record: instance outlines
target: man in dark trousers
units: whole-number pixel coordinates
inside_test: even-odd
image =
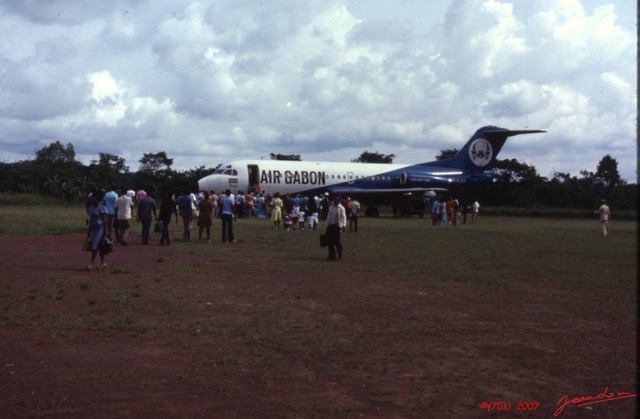
[[[152,197],[150,193],[146,193],[148,194],[138,202],[138,209],[137,216],[138,220],[142,223],[142,244],[148,244],[149,237],[150,233],[150,227],[152,220],[152,213],[156,223],[158,218],[156,210],[155,201]]]
[[[340,196],[335,196],[327,213],[327,226],[325,234],[327,239],[328,249],[328,254],[327,261],[335,261],[338,259],[342,259],[342,248],[340,236],[340,232],[346,225],[346,214],[345,209],[340,202]]]
[[[227,189],[225,192],[225,195],[220,198],[219,209],[220,213],[219,214],[222,224],[222,243],[227,244],[235,242],[235,237],[233,231],[233,223],[235,219],[235,208],[233,200],[231,197],[231,191]]]

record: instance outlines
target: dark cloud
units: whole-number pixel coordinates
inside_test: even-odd
[[[32,145],[44,141],[71,142],[84,160],[103,152],[124,156],[132,168],[143,153],[164,150],[183,168],[216,164],[239,157],[258,158],[277,152],[346,161],[358,156],[345,153],[370,149],[396,154],[396,163],[412,163],[430,160],[442,149],[460,146],[478,127],[491,124],[514,128],[546,128],[549,132],[537,139],[525,138],[504,147],[505,156],[534,164],[543,176],[558,171],[576,174],[599,160],[606,149],[615,152],[625,179],[635,178],[635,22],[617,18],[632,8],[628,4],[602,5],[595,1],[556,2],[456,1],[431,5],[420,1],[310,2],[227,0],[211,3],[180,0],[169,2],[85,2],[66,0],[43,2],[33,0],[0,4],[0,147],[6,156],[32,156],[34,150],[18,146],[14,138],[23,138]],[[557,144],[580,159],[569,161],[559,155]]]

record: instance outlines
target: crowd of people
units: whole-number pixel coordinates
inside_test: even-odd
[[[335,196],[331,200],[328,193],[318,196],[286,195],[262,193],[256,194],[239,192],[236,197],[229,189],[218,195],[214,191],[194,193],[186,191],[180,194],[168,193],[161,197],[159,207],[151,192],[143,190],[136,191],[112,187],[107,190],[102,189],[91,192],[87,197],[87,240],[92,254],[88,270],[106,269],[105,257],[107,253],[102,247],[105,242],[128,246],[133,216],[141,226],[141,244],[149,245],[153,222],[155,232],[160,233],[159,245],[165,246],[171,244],[170,227],[172,219],[182,220],[182,242],[192,241],[192,230],[197,227],[199,241],[211,242],[211,230],[214,218],[221,219],[221,239],[225,245],[236,241],[232,224],[239,218],[251,218],[271,220],[275,229],[282,228],[287,231],[317,231],[320,220],[328,220],[328,231],[326,235],[331,241],[329,260],[339,259],[342,255],[339,233],[349,227],[349,232],[357,232],[360,203],[350,197]],[[339,206],[345,214],[335,221],[330,209]],[[339,225],[337,235],[334,229],[334,223]],[[99,254],[100,264],[96,266],[95,261]]]
[[[437,226],[455,226],[466,223],[468,215],[471,214],[471,223],[476,224],[478,220],[478,216],[480,205],[476,200],[470,205],[465,205],[460,203],[459,200],[454,197],[444,198],[434,199],[432,206],[431,213],[432,225]]]
[[[236,197],[229,189],[218,195],[214,191],[194,193],[185,191],[181,194],[168,193],[162,196],[158,208],[152,193],[142,190],[136,191],[112,187],[107,190],[95,190],[87,196],[87,250],[92,251],[88,270],[106,269],[105,255],[109,253],[114,243],[128,246],[132,217],[141,224],[141,244],[149,244],[152,226],[155,220],[155,232],[160,233],[159,244],[165,246],[171,243],[169,228],[173,217],[176,224],[182,219],[182,242],[192,241],[192,229],[198,227],[198,240],[211,243],[211,229],[215,217],[221,220],[221,242],[227,244],[236,242],[233,228],[234,222],[239,218],[252,218],[270,220],[276,230],[283,229],[287,231],[317,231],[320,220],[326,221],[326,230],[321,238],[328,251],[327,260],[334,261],[342,258],[341,231],[357,232],[360,204],[355,198],[325,193],[320,196],[288,195],[261,193],[256,194],[239,192]],[[471,224],[477,223],[480,204],[476,201],[469,205],[462,204],[454,197],[434,199],[431,212],[432,226],[455,226],[466,223],[468,214],[471,213]],[[600,215],[603,236],[607,234],[606,227],[611,211],[604,201],[596,212]],[[99,254],[100,262],[95,264]]]

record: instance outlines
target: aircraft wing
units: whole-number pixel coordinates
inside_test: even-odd
[[[416,193],[433,192],[446,191],[449,189],[443,188],[395,188],[373,189],[368,189],[339,185],[341,186],[331,187],[328,188],[331,193],[350,194],[380,194],[391,193],[395,194],[400,193]]]

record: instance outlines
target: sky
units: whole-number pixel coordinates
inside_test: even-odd
[[[535,166],[539,174],[551,179],[556,171],[580,177],[580,170],[596,171],[598,163],[607,153],[617,160],[620,174],[630,184],[637,180],[637,30],[637,4],[631,1],[561,0],[513,1],[483,0],[312,0],[112,1],[92,0],[0,0],[0,161],[6,163],[34,159],[36,151],[56,141],[73,145],[78,160],[88,165],[103,152],[123,157],[132,172],[138,170],[143,153],[166,152],[176,170],[210,167],[236,159],[269,159],[271,154],[299,154],[302,160],[348,162],[365,151],[396,155],[393,163],[410,164],[434,160],[441,150],[460,148],[477,129],[488,124],[510,129],[543,129],[548,133],[510,138],[499,156]]]

